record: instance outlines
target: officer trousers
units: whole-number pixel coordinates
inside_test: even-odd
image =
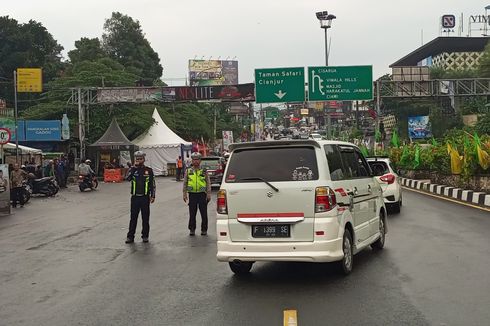
[[[137,225],[138,215],[141,210],[142,222],[142,238],[148,238],[150,229],[149,221],[150,213],[150,199],[148,195],[144,196],[140,196],[132,195],[131,200],[130,217],[129,230],[127,236],[130,239],[134,239]]]
[[[198,193],[188,193],[189,197],[189,215],[190,213],[188,228],[193,232],[196,228],[196,221],[197,209],[199,208],[200,213],[202,221],[201,226],[201,231],[207,232],[208,227],[207,204],[207,196],[205,192]]]

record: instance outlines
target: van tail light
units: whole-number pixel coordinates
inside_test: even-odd
[[[315,193],[315,213],[320,213],[329,211],[335,207],[337,203],[336,201],[336,197],[335,193],[331,188],[327,187],[317,187]]]
[[[381,175],[380,180],[389,184],[393,184],[395,181],[395,177],[396,179],[395,175],[391,174],[387,174],[382,176]]]
[[[222,214],[228,214],[227,207],[226,190],[219,190],[217,196],[217,213]]]

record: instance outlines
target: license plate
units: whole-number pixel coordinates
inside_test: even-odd
[[[252,237],[259,238],[285,238],[290,237],[290,225],[285,224],[287,225],[252,225]]]

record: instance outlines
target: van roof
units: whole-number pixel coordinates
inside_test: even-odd
[[[320,147],[321,145],[334,144],[346,145],[355,146],[354,144],[342,141],[330,140],[322,140],[304,139],[302,140],[282,140],[266,141],[254,142],[238,143],[234,143],[229,145],[229,150],[232,151],[239,149],[250,148],[275,147],[279,146],[298,145],[309,145],[317,147]]]

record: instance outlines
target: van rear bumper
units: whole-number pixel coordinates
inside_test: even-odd
[[[342,245],[342,238],[326,241],[303,242],[271,243],[217,241],[217,257],[218,261],[229,262],[236,260],[249,261],[284,261],[307,262],[331,262],[341,260],[343,256]]]

